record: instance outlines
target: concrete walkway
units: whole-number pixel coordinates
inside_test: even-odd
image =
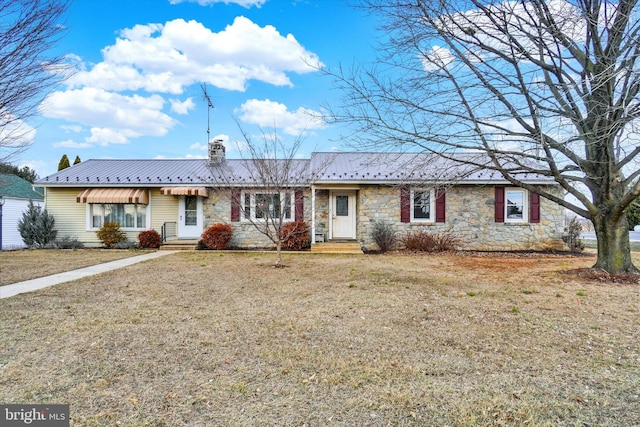
[[[61,273],[7,285],[0,286],[0,298],[6,298],[20,294],[41,289],[55,285],[106,272],[174,253],[176,251],[157,251],[151,253],[122,259]]]

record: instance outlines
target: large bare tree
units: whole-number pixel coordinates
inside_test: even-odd
[[[65,31],[63,19],[69,4],[69,0],[1,0],[0,5],[0,161],[5,162],[28,147],[31,143],[33,128],[26,122],[37,113],[37,107],[50,89],[66,77],[65,57],[54,52],[53,48]]]
[[[638,157],[640,153],[638,133],[640,74],[638,59],[640,52],[640,11],[635,0],[529,0],[523,1],[435,0],[361,0],[360,4],[379,16],[382,29],[380,56],[373,66],[356,66],[351,70],[328,70],[345,94],[342,107],[332,112],[334,120],[353,124],[362,143],[424,150],[455,159],[454,152],[475,151],[485,153],[487,157],[476,165],[499,171],[510,183],[541,195],[590,220],[597,234],[598,254],[594,267],[613,273],[639,273],[631,261],[628,229],[625,210],[640,193]],[[531,172],[553,177],[570,196],[563,198],[526,183],[520,178]]]

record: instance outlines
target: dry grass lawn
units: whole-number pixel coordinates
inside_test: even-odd
[[[437,255],[431,256],[402,255],[337,256],[309,254],[285,255],[286,269],[273,269],[274,254],[199,252],[180,253],[33,293],[0,300],[0,403],[69,403],[73,426],[626,426],[640,425],[640,285],[591,282],[565,272],[592,265],[595,258],[558,255],[516,256]]]
[[[89,249],[73,250],[47,250],[0,251],[0,286],[37,278],[85,267],[101,263],[143,254],[146,251]]]

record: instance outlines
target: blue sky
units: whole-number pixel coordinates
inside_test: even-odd
[[[347,141],[341,141],[339,131],[313,118],[327,104],[335,105],[340,94],[331,90],[331,80],[312,68],[307,63],[333,68],[371,59],[375,25],[361,12],[349,7],[341,0],[75,0],[70,8],[67,22],[68,32],[58,47],[75,65],[77,72],[47,98],[40,108],[40,115],[28,124],[36,128],[32,145],[13,163],[31,167],[42,177],[56,172],[59,159],[64,153],[73,161],[77,155],[83,160],[94,158],[197,158],[206,156],[207,105],[200,86],[205,82],[214,107],[210,115],[211,138],[220,137],[227,142],[228,157],[240,156],[233,142],[243,139],[234,116],[248,134],[260,136],[260,128],[270,131],[275,127],[278,135],[288,142],[304,133],[304,144],[298,155],[307,157],[311,152],[349,149]]]

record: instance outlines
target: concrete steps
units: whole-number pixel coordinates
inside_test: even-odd
[[[328,253],[351,254],[364,254],[360,245],[357,241],[329,241],[325,242],[312,244],[311,249],[311,253]]]
[[[189,239],[177,239],[175,240],[170,240],[164,243],[159,249],[162,250],[196,250],[197,248],[198,240]]]

